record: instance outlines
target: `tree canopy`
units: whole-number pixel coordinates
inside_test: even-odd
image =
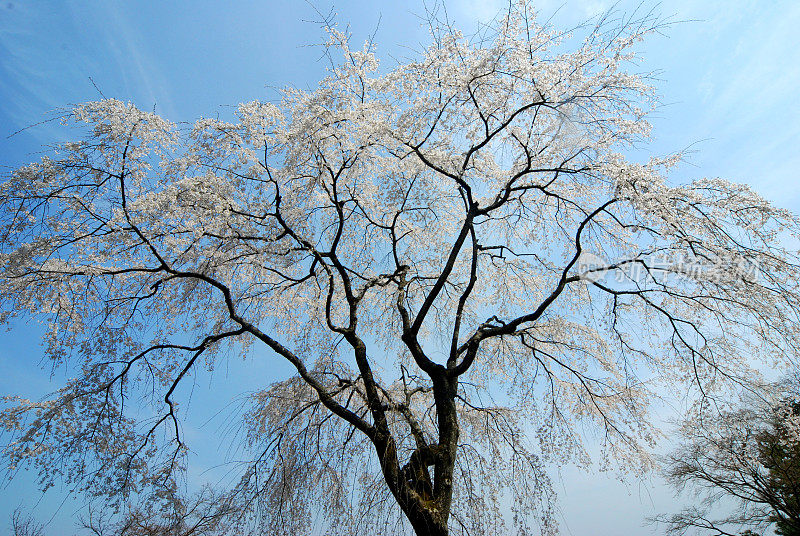
[[[189,128],[112,98],[78,105],[64,115],[80,134],[38,162],[14,171],[0,186],[0,322],[26,314],[46,319],[46,357],[79,373],[45,400],[9,399],[1,421],[11,438],[3,451],[9,467],[38,467],[44,488],[63,478],[75,489],[117,504],[180,505],[180,478],[192,445],[182,431],[181,384],[234,356],[288,362],[295,374],[266,381],[242,415],[238,476],[228,489],[214,491],[218,515],[203,506],[202,521],[226,518],[219,531],[305,534],[323,517],[329,533],[495,534],[505,530],[555,532],[549,466],[588,462],[587,436],[600,442],[604,463],[638,471],[654,465],[648,449],[657,434],[646,413],[661,380],[709,396],[728,385],[748,382],[754,360],[790,363],[800,342],[798,257],[782,245],[798,234],[798,220],[744,186],[713,178],[675,185],[665,177],[681,154],[639,162],[630,156],[649,135],[648,113],[658,104],[647,73],[636,73],[634,44],[658,25],[651,17],[601,20],[571,35],[537,23],[530,3],[516,0],[494,22],[468,38],[432,13],[429,47],[394,66],[380,67],[372,42],[353,49],[345,32],[327,27],[330,72],[314,90],[285,89],[279,102],[244,102],[229,119],[202,118]]]
[[[800,534],[800,386],[796,378],[770,385],[765,389],[746,393],[736,402],[721,406],[706,402],[697,406],[692,416],[681,428],[681,444],[668,458],[666,477],[679,489],[689,489],[702,499],[701,504],[665,519],[670,533],[683,535],[695,527],[717,536],[734,535],[746,527],[746,533],[755,534],[773,528],[778,535],[789,536]],[[726,501],[733,506],[726,515],[721,515]]]

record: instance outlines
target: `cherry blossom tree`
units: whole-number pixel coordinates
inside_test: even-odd
[[[478,534],[556,532],[548,468],[566,463],[589,464],[587,442],[600,445],[603,466],[640,471],[654,465],[648,450],[657,436],[646,411],[662,380],[711,398],[728,384],[748,382],[755,359],[790,362],[800,343],[798,257],[782,246],[798,231],[798,220],[743,186],[712,178],[676,185],[665,179],[680,154],[639,162],[631,157],[649,134],[648,114],[657,102],[647,74],[638,73],[634,44],[658,25],[652,17],[611,20],[565,34],[537,24],[527,1],[515,0],[494,22],[469,38],[432,15],[430,45],[405,62],[381,68],[371,44],[352,49],[347,35],[328,26],[330,71],[314,90],[285,89],[279,102],[242,103],[231,119],[201,119],[188,129],[114,99],[77,105],[64,116],[81,134],[36,163],[14,171],[0,187],[0,320],[28,313],[46,321],[45,353],[55,366],[69,366],[77,375],[46,400],[7,399],[5,460],[10,468],[39,468],[43,488],[59,480],[112,504],[175,502],[191,444],[182,430],[181,384],[236,356],[289,362],[295,374],[282,379],[267,378],[242,415],[237,479],[215,501],[235,533],[306,534],[324,519],[327,534]]]
[[[87,515],[82,517],[80,523],[87,534],[99,536],[212,536],[231,533],[229,522],[236,517],[234,512],[221,505],[226,500],[207,487],[192,496],[175,495],[164,501],[147,501],[142,508],[129,507],[120,516],[104,510],[97,512],[90,509]]]
[[[11,516],[10,529],[10,534],[13,536],[43,536],[43,526],[35,521],[32,517],[25,515],[20,508],[14,510]]]

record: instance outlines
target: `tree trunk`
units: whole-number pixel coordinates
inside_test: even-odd
[[[381,462],[382,471],[386,482],[417,536],[447,536],[452,501],[454,468],[459,434],[459,428],[455,400],[457,380],[444,377],[434,378],[434,394],[438,416],[439,432],[439,444],[422,446],[412,454],[407,464],[401,468],[398,464],[396,445],[388,430],[372,439]],[[432,480],[428,467],[434,467]]]
[[[458,383],[457,378],[446,377],[434,379],[434,396],[436,405],[439,430],[439,443],[434,468],[434,502],[442,518],[447,522],[451,511],[453,487],[453,475],[460,432],[455,401]]]
[[[447,520],[437,519],[430,514],[426,515],[422,513],[420,515],[414,516],[407,514],[413,528],[417,536],[448,536],[448,529]]]
[[[444,377],[434,378],[434,392],[439,430],[439,444],[431,448],[432,456],[422,456],[426,465],[430,464],[434,466],[433,493],[428,501],[421,501],[417,494],[415,503],[421,507],[405,510],[417,536],[447,536],[452,501],[453,485],[453,477],[459,434],[459,427],[455,401],[457,389],[457,379]]]

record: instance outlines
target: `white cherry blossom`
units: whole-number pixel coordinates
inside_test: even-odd
[[[782,246],[799,231],[797,219],[745,187],[714,178],[677,185],[666,177],[681,155],[641,163],[624,156],[650,133],[647,115],[656,101],[647,76],[636,72],[634,45],[658,24],[649,18],[613,28],[606,22],[565,36],[538,25],[527,0],[515,0],[480,40],[434,24],[429,47],[397,67],[379,63],[371,45],[352,49],[346,34],[330,27],[328,49],[334,65],[314,90],[286,89],[280,103],[244,102],[228,120],[200,119],[188,130],[114,99],[78,105],[64,118],[83,135],[42,160],[13,172],[0,187],[0,321],[31,314],[47,322],[46,355],[57,365],[69,358],[79,374],[44,402],[9,399],[1,420],[11,439],[3,452],[9,466],[38,468],[44,488],[63,478],[74,488],[123,506],[142,499],[142,513],[176,497],[189,443],[181,432],[180,386],[187,378],[256,346],[297,373],[254,394],[242,423],[241,477],[231,490],[217,490],[214,501],[230,519],[218,531],[308,534],[317,515],[329,534],[403,533],[442,534],[556,533],[548,469],[566,463],[589,464],[585,430],[598,433],[606,466],[642,472],[654,464],[648,451],[657,437],[646,412],[661,380],[711,397],[728,383],[747,382],[755,359],[784,364],[794,360],[800,343],[798,255]]]

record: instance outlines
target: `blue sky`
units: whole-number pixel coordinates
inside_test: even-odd
[[[218,2],[14,1],[0,2],[0,165],[6,170],[35,159],[43,144],[66,140],[68,133],[53,119],[60,107],[105,96],[131,101],[175,121],[190,121],[200,116],[224,115],[240,101],[275,98],[277,86],[313,87],[325,66],[315,45],[323,36],[311,21],[320,17],[307,2],[247,1]],[[797,101],[800,84],[800,3],[792,0],[679,0],[664,2],[654,8],[665,18],[677,22],[642,44],[642,71],[659,70],[658,88],[663,104],[653,117],[654,137],[650,150],[660,155],[689,147],[694,151],[676,174],[676,180],[713,175],[748,183],[779,205],[800,213],[800,106]],[[559,486],[565,533],[577,536],[649,534],[652,528],[641,528],[643,516],[672,508],[671,493],[654,481],[620,483],[603,475],[586,475],[567,469]],[[423,12],[422,2],[352,1],[335,3],[323,0],[314,3],[322,14],[334,10],[341,26],[349,24],[358,42],[375,32],[379,55],[387,64],[410,53],[426,37],[416,13]],[[50,370],[42,365],[36,329],[20,323],[13,331],[0,333],[0,393],[38,396],[48,390]],[[544,19],[552,15],[555,25],[569,26],[608,9],[613,3],[605,0],[544,0],[538,3]],[[495,15],[503,0],[452,0],[447,3],[450,16],[466,29]],[[0,528],[22,498],[30,506],[38,500],[29,479],[22,477],[0,494]],[[74,510],[68,504],[55,516],[49,532],[56,535]],[[34,513],[48,520],[58,501],[53,496],[41,502]],[[619,10],[632,12],[639,4],[639,0],[616,3]],[[58,383],[66,373],[57,371],[52,377]],[[639,10],[648,10],[656,4],[644,2]],[[225,385],[225,375],[215,385]]]

